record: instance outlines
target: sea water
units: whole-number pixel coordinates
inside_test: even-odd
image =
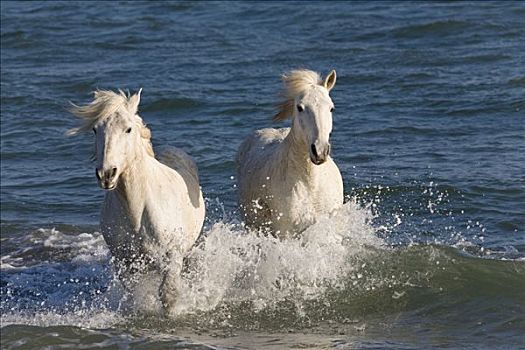
[[[2,348],[116,348],[246,349],[320,348],[415,349],[424,348],[517,349],[525,347],[525,76],[525,6],[519,2],[452,2],[412,3],[280,2],[258,3],[220,2],[1,2],[1,247],[0,298]],[[65,137],[64,133],[79,122],[67,112],[68,102],[87,103],[96,88],[139,90],[144,88],[139,113],[152,130],[154,148],[169,145],[184,148],[197,161],[208,214],[201,239],[187,258],[178,307],[172,317],[163,316],[157,293],[160,277],[154,273],[136,276],[124,283],[116,277],[112,260],[97,224],[104,192],[97,188],[91,156],[93,136]],[[296,240],[281,241],[247,230],[239,219],[234,156],[244,137],[256,128],[289,126],[270,122],[279,98],[280,74],[301,66],[325,74],[335,68],[339,77],[331,94],[335,104],[332,155],[343,174],[346,204],[335,214],[323,217]]]

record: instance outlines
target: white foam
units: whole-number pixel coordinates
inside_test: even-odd
[[[96,309],[90,310],[85,309],[66,313],[67,314],[50,311],[36,312],[26,312],[6,313],[1,315],[1,327],[13,324],[23,324],[43,327],[54,326],[73,326],[87,328],[108,328],[119,323],[123,322],[124,318],[122,315],[114,311]]]
[[[43,242],[43,246],[55,249],[65,249],[74,250],[76,253],[72,261],[74,263],[81,264],[91,262],[101,262],[107,260],[109,257],[109,251],[104,241],[102,234],[98,232],[90,233],[82,233],[75,235],[61,233],[53,228],[50,232],[48,236]]]

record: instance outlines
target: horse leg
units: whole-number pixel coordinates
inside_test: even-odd
[[[159,291],[160,297],[165,314],[169,316],[173,314],[179,294],[180,282],[182,267],[183,260],[181,256],[181,258],[172,258],[169,262],[165,269],[163,279],[160,286]]]

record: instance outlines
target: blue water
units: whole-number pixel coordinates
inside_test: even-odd
[[[1,276],[2,348],[84,345],[193,348],[331,348],[525,348],[525,46],[525,6],[523,2],[249,2],[1,2]],[[93,136],[66,137],[63,133],[79,124],[67,111],[70,102],[87,104],[96,88],[137,90],[143,88],[140,114],[152,130],[154,147],[169,145],[183,148],[196,159],[207,204],[206,246],[196,253],[204,267],[211,268],[209,276],[200,270],[188,280],[225,291],[206,311],[189,308],[175,319],[166,320],[152,308],[140,308],[140,297],[130,297],[114,275],[109,254],[97,227],[103,193],[97,186],[91,157]],[[332,137],[333,156],[343,175],[348,211],[334,221],[359,248],[336,245],[309,251],[291,243],[272,243],[246,237],[237,224],[240,218],[236,208],[235,153],[243,138],[256,128],[288,126],[271,122],[281,87],[280,75],[298,66],[326,73],[335,68],[339,79],[331,94],[336,107]],[[279,289],[256,283],[252,297],[245,297],[240,271],[267,265],[231,254],[232,248],[248,250],[262,243],[283,260],[282,278],[297,281]],[[320,289],[311,290],[320,277],[312,272],[318,266],[329,281]],[[218,267],[230,266],[236,277],[226,284],[229,274],[216,279]],[[331,236],[330,225],[319,225],[313,234]],[[319,260],[303,272],[305,254]],[[349,259],[325,258],[340,248]],[[196,295],[209,301],[210,293],[193,291]],[[214,248],[226,258],[215,262]]]

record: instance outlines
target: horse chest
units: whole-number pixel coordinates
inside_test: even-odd
[[[312,193],[311,189],[307,184],[300,182],[288,184],[275,189],[275,194],[271,196],[272,220],[275,229],[282,232],[289,231],[301,230],[305,227],[313,223],[319,212],[319,203],[318,196]]]
[[[132,252],[149,253],[158,249],[159,246],[167,245],[181,229],[180,221],[174,218],[182,216],[178,209],[173,206],[171,202],[160,196],[156,200],[148,201],[135,205],[131,202],[123,202],[112,194],[107,196],[104,207],[101,224],[104,237],[108,245],[115,250],[126,254]]]
[[[292,180],[294,177],[288,177],[279,181],[273,186],[270,206],[272,209],[272,221],[275,229],[282,232],[291,231],[299,232],[316,222],[319,216],[327,214],[342,204],[343,200],[343,189],[341,176],[338,170],[333,163],[330,162],[316,169],[316,173],[312,174],[307,180],[303,181]]]

